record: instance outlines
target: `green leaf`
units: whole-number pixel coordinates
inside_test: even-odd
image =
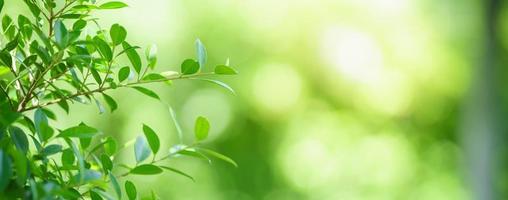
[[[0,13],[3,8],[4,4],[4,0],[0,0]]]
[[[42,154],[46,155],[44,156],[48,156],[61,152],[62,150],[62,146],[58,144],[52,144],[47,146],[42,150]]]
[[[192,59],[186,59],[186,60],[182,62],[181,67],[181,73],[185,75],[194,74],[198,72],[200,70],[199,63]]]
[[[124,27],[118,24],[113,24],[111,28],[110,29],[110,36],[112,40],[114,46],[121,44],[125,40],[127,33],[127,32]]]
[[[63,49],[64,48],[68,45],[68,31],[65,26],[61,20],[56,20],[54,26],[55,36],[55,40],[59,47]]]
[[[139,55],[136,50],[137,49],[132,48],[132,47],[129,43],[125,42],[123,42],[122,45],[129,59],[129,60],[133,66],[133,67],[138,74],[140,74],[141,68],[141,59]]]
[[[160,74],[154,73],[150,73],[143,77],[143,80],[162,80],[166,79],[165,77]]]
[[[49,126],[47,116],[43,109],[37,109],[34,114],[34,117],[35,129],[38,136],[41,141],[46,141],[53,136],[53,129]]]
[[[140,92],[146,95],[156,99],[159,100],[160,100],[160,97],[154,92],[146,88],[138,86],[135,86],[131,88],[135,89]]]
[[[230,87],[230,86],[223,82],[216,80],[211,79],[197,78],[191,78],[195,80],[200,80],[212,83],[222,87],[228,90],[229,91],[234,95],[236,95],[236,94],[233,88]]]
[[[141,136],[139,136],[136,138],[135,147],[134,145],[135,157],[138,164],[149,157],[151,152],[149,148],[145,137]]]
[[[199,150],[206,154],[211,156],[222,160],[229,163],[234,166],[237,167],[238,167],[238,165],[235,161],[228,157],[224,155],[214,151],[207,149],[200,148]]]
[[[148,63],[148,67],[152,69],[155,68],[157,61],[157,46],[153,44],[147,49],[146,50],[146,56]]]
[[[27,153],[29,147],[28,144],[28,139],[26,135],[23,131],[23,130],[17,127],[10,127],[9,130],[12,141],[15,145],[17,149],[25,154]]]
[[[157,135],[154,130],[145,124],[143,124],[143,131],[146,138],[152,151],[154,155],[159,151],[160,145],[160,141]]]
[[[75,161],[75,157],[73,152],[72,149],[65,149],[62,153],[61,157],[62,163],[64,166],[68,166],[73,165],[74,161]]]
[[[135,186],[132,182],[127,180],[125,183],[125,190],[129,199],[130,200],[135,200],[137,197],[137,191]]]
[[[7,154],[1,149],[0,150],[0,192],[3,192],[9,183],[11,178],[12,174],[11,162]]]
[[[93,39],[94,43],[98,49],[100,54],[102,55],[102,57],[108,61],[111,61],[112,59],[112,51],[109,45],[103,40],[97,36],[96,35]]]
[[[200,39],[197,39],[195,43],[196,47],[196,52],[200,68],[203,69],[205,66],[207,59],[207,54],[206,49],[202,42],[201,43]]]
[[[228,66],[224,65],[219,65],[215,67],[214,72],[215,74],[226,75],[234,75],[239,73],[234,69]]]
[[[119,82],[121,82],[125,80],[129,77],[130,73],[130,67],[126,67],[128,66],[121,68],[118,73],[118,78]]]
[[[26,182],[28,171],[28,161],[26,157],[22,152],[18,151],[12,151],[11,154],[13,158],[14,164],[16,171],[16,180],[19,185],[24,185]]]
[[[121,199],[122,194],[121,191],[120,186],[117,179],[114,176],[110,171],[109,175],[110,181],[111,179],[111,184],[112,184],[115,191],[117,195],[118,199]]]
[[[82,123],[80,125],[63,130],[57,137],[72,138],[91,138],[100,132],[98,130],[92,127],[90,127]]]
[[[204,117],[200,116],[196,119],[195,126],[195,136],[197,141],[200,141],[206,139],[208,135],[210,127],[209,121]]]
[[[84,28],[85,26],[86,28],[87,22],[84,20],[80,19],[76,21],[73,25],[73,30],[80,30]]]
[[[96,105],[99,110],[99,114],[101,114],[105,112],[105,109],[101,102],[99,100],[95,99],[95,101]]]
[[[152,175],[162,173],[163,170],[159,167],[151,164],[142,164],[144,165],[140,165],[134,168],[130,171],[131,174],[148,175]]]
[[[115,111],[118,107],[118,106],[115,100],[110,96],[103,93],[103,97],[107,104],[109,105],[111,112]]]
[[[186,177],[190,179],[194,182],[195,182],[194,178],[188,174],[177,169],[165,166],[159,166],[162,168],[176,173]]]
[[[115,140],[111,137],[107,137],[103,147],[104,147],[104,152],[109,156],[111,156],[115,154],[117,150],[117,144],[116,140]]]
[[[108,2],[100,5],[99,8],[102,9],[117,9],[127,7],[128,5],[122,2],[116,1],[110,1],[112,2]]]
[[[108,172],[112,170],[113,166],[113,164],[109,157],[109,156],[105,155],[107,154],[102,154],[100,157],[100,159],[104,172]]]

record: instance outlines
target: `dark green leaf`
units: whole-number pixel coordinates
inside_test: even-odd
[[[90,127],[82,123],[80,125],[63,130],[58,136],[59,137],[63,137],[70,138],[74,137],[75,138],[91,138],[100,132],[96,129],[92,127]]]
[[[149,157],[151,152],[146,140],[145,137],[141,136],[139,136],[136,138],[135,147],[134,145],[135,156],[137,163],[139,163]]]
[[[131,88],[135,89],[140,92],[146,95],[156,99],[159,100],[160,100],[160,97],[154,92],[146,88],[138,86],[135,86]]]
[[[17,149],[25,154],[27,153],[28,149],[28,139],[26,135],[23,130],[17,127],[10,127],[9,130],[11,137],[12,141],[15,145]]]
[[[200,141],[206,139],[208,135],[210,127],[209,121],[204,117],[200,116],[196,119],[195,126],[195,136],[197,141]]]
[[[155,157],[155,155],[158,151],[160,147],[160,141],[157,135],[154,130],[145,124],[143,124],[143,131],[146,138],[153,153]]]
[[[43,109],[38,109],[35,111],[34,118],[35,128],[39,138],[42,141],[47,141],[53,134],[54,133],[52,128],[49,126],[47,116]]]
[[[185,75],[194,74],[198,72],[200,70],[199,63],[192,59],[186,59],[181,65],[181,73]]]
[[[42,154],[46,155],[44,156],[48,156],[61,152],[62,150],[62,146],[58,144],[52,144],[47,146],[42,150]]]
[[[125,42],[123,42],[122,45],[129,59],[129,60],[133,66],[133,67],[138,74],[140,73],[141,69],[141,59],[139,55],[136,50],[137,49],[132,48],[132,47],[129,43]]]
[[[125,190],[129,199],[130,200],[135,200],[137,197],[137,191],[135,186],[132,182],[127,180],[125,183]]]
[[[201,43],[200,39],[197,39],[195,43],[196,47],[196,52],[200,68],[203,69],[206,63],[207,59],[207,54],[206,49],[202,42]]]
[[[1,149],[0,150],[0,192],[3,192],[9,183],[12,175],[11,162],[7,154]]]
[[[159,166],[162,168],[176,173],[186,177],[192,180],[193,181],[195,181],[193,177],[188,174],[177,169],[165,166]]]
[[[87,22],[85,20],[79,19],[81,20],[77,20],[73,25],[73,30],[80,30],[84,28],[85,26],[86,28]]]
[[[110,1],[112,2],[108,2],[100,5],[99,8],[102,9],[117,9],[127,7],[128,5],[122,2],[116,1]]]
[[[110,29],[110,36],[112,40],[114,46],[121,44],[125,39],[127,34],[127,33],[124,27],[123,27],[118,24],[113,24],[111,28]]]
[[[104,172],[107,172],[112,170],[113,166],[113,164],[109,157],[109,156],[105,155],[107,154],[102,154],[100,157],[100,159]]]
[[[119,82],[121,82],[128,78],[130,74],[130,67],[124,67],[120,69],[118,73],[118,78]]]
[[[216,66],[214,70],[215,74],[226,75],[234,75],[239,73],[234,69],[228,66],[224,65],[219,65],[217,66]]]
[[[228,157],[224,155],[214,151],[208,149],[204,149],[200,148],[199,150],[206,154],[211,156],[222,160],[231,164],[236,167],[238,167],[237,163],[235,161]]]
[[[158,174],[162,172],[162,170],[160,167],[150,164],[144,164],[136,167],[130,171],[131,174],[148,175]]]
[[[114,111],[118,108],[118,106],[115,100],[110,96],[103,93],[103,95],[104,99],[109,106],[112,113]]]
[[[4,0],[0,0],[0,13],[3,8],[4,4]]]

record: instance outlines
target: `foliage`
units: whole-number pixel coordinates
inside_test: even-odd
[[[210,161],[210,156],[237,166],[233,160],[219,153],[203,147],[200,142],[207,138],[210,125],[206,117],[198,117],[195,126],[195,142],[187,145],[181,143],[173,146],[169,151],[162,150],[159,138],[154,130],[146,124],[139,126],[144,133],[136,138],[133,147],[136,164],[115,163],[115,157],[120,150],[131,148],[128,143],[120,147],[114,138],[107,137],[98,130],[83,122],[72,127],[62,128],[54,127],[51,122],[59,118],[51,110],[50,105],[57,105],[67,113],[71,112],[69,103],[95,104],[101,112],[105,112],[105,102],[113,113],[119,106],[113,97],[105,93],[112,90],[123,88],[131,88],[149,97],[160,99],[157,93],[141,85],[185,79],[197,79],[212,82],[232,91],[225,83],[213,79],[200,77],[218,75],[232,75],[238,73],[229,64],[219,65],[211,72],[203,72],[207,59],[206,49],[200,40],[196,41],[197,58],[183,61],[180,72],[168,71],[159,73],[155,72],[157,61],[157,48],[153,45],[146,50],[146,57],[143,63],[138,51],[139,47],[127,43],[127,30],[119,24],[114,24],[108,30],[101,29],[97,20],[91,14],[97,10],[117,9],[127,7],[125,3],[114,1],[98,3],[93,0],[23,0],[31,12],[31,16],[19,15],[16,21],[7,15],[2,18],[3,43],[0,54],[0,198],[49,199],[136,199],[140,196],[137,192],[135,183],[125,179],[132,175],[153,175],[168,171],[179,174],[194,180],[191,176],[182,171],[166,165],[162,162],[177,156],[190,156]],[[173,109],[169,108],[180,138],[182,134],[175,116]],[[120,61],[122,56],[130,62],[126,65]],[[5,1],[0,0],[0,12]],[[99,30],[94,34],[90,34],[88,30]],[[157,194],[151,193],[152,197],[157,198]],[[125,183],[123,188],[121,182]]]

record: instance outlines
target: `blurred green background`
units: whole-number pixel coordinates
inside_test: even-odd
[[[161,93],[162,103],[146,97],[132,90],[124,89],[112,93],[120,105],[118,112],[99,115],[94,105],[73,105],[74,112],[67,116],[55,107],[62,116],[56,127],[66,127],[84,121],[125,142],[140,134],[142,122],[152,126],[159,134],[166,149],[179,142],[165,103],[170,103],[176,110],[188,141],[192,140],[192,128],[195,117],[201,115],[208,117],[212,123],[211,138],[206,145],[238,161],[239,169],[218,161],[211,166],[203,161],[185,158],[168,161],[172,165],[194,176],[197,183],[175,174],[135,178],[141,191],[147,197],[152,189],[164,199],[222,199],[241,200],[310,199],[490,199],[504,199],[508,189],[508,177],[503,169],[505,160],[502,142],[504,131],[502,119],[491,115],[495,110],[502,115],[507,95],[501,90],[494,90],[492,97],[498,104],[490,104],[474,91],[478,80],[495,81],[494,86],[501,88],[507,83],[506,70],[493,71],[489,78],[480,70],[484,65],[503,66],[508,44],[508,10],[504,3],[497,4],[494,36],[489,34],[490,11],[487,4],[496,0],[360,0],[215,0],[211,1],[189,0],[126,0],[130,8],[97,12],[105,29],[114,23],[121,23],[128,31],[128,41],[143,47],[157,43],[159,51],[159,71],[178,70],[182,59],[195,57],[193,41],[199,37],[207,47],[209,58],[209,69],[230,59],[232,65],[240,71],[240,75],[221,79],[238,91],[236,96],[214,85],[192,81],[177,81],[171,86],[153,84],[149,87]],[[6,2],[8,13],[26,12],[22,3]],[[126,149],[119,159],[132,161],[132,149]],[[492,36],[495,52],[489,52],[488,40]],[[467,135],[476,128],[487,127],[486,131]],[[488,127],[500,128],[490,132]],[[487,123],[476,126],[479,120]]]

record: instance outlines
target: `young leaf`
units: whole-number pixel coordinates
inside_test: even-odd
[[[135,89],[140,92],[146,95],[156,99],[159,100],[160,100],[160,97],[154,92],[146,88],[138,86],[135,86],[131,88]]]
[[[197,141],[200,141],[206,139],[208,135],[210,127],[209,121],[204,117],[200,116],[196,119],[195,126],[195,136]]]
[[[118,107],[118,106],[115,100],[110,96],[103,93],[103,97],[107,104],[109,105],[111,112],[115,111]]]
[[[112,40],[114,46],[121,44],[125,39],[127,34],[127,33],[124,27],[119,25],[120,24],[113,24],[111,28],[110,29],[110,36]]]
[[[157,135],[154,130],[145,124],[143,124],[143,131],[146,138],[153,153],[155,157],[155,155],[158,151],[160,147],[160,141]]]
[[[229,91],[234,95],[236,95],[236,94],[233,88],[230,87],[230,86],[223,82],[216,80],[211,79],[197,78],[191,78],[195,80],[200,80],[212,83],[222,87],[228,90]]]
[[[155,66],[157,62],[157,46],[153,44],[146,50],[146,55],[148,63],[148,67],[152,68],[151,69],[155,68]]]
[[[239,73],[234,69],[228,66],[224,65],[219,65],[215,67],[214,72],[215,74],[226,75],[235,75]]]
[[[137,191],[135,186],[132,182],[127,180],[125,183],[125,190],[129,199],[130,200],[135,200],[137,197]]]
[[[187,59],[183,61],[181,65],[181,73],[185,75],[194,74],[198,72],[200,70],[199,63],[192,59]]]
[[[195,182],[194,178],[188,174],[177,169],[165,166],[159,166],[162,168],[176,173],[186,177],[190,179],[194,182]]]
[[[111,137],[107,137],[103,147],[104,147],[104,152],[109,156],[111,156],[115,154],[117,150],[117,144],[116,140],[115,140]]]
[[[166,79],[165,77],[160,74],[154,73],[150,73],[143,77],[143,80],[162,80]]]
[[[119,82],[121,82],[128,78],[130,74],[130,67],[124,67],[120,69],[118,73],[118,78]]]
[[[162,170],[160,167],[150,164],[144,164],[136,167],[130,171],[131,174],[148,175],[158,174],[162,172]]]
[[[202,42],[201,43],[200,39],[197,39],[195,43],[196,47],[196,52],[200,68],[203,69],[206,63],[207,59],[207,54],[206,49]]]
[[[200,148],[199,150],[206,154],[222,160],[231,164],[236,167],[238,167],[238,165],[235,161],[228,157],[224,155],[214,151],[207,149]]]
[[[117,9],[127,7],[128,5],[122,2],[116,1],[110,1],[112,2],[108,2],[100,5],[99,8],[102,9]]]
[[[72,138],[91,138],[100,132],[96,129],[88,126],[82,123],[80,125],[63,130],[57,137]]]
[[[129,43],[125,42],[123,42],[122,45],[126,53],[128,58],[136,72],[139,74],[141,70],[141,59],[139,55],[136,50],[137,49],[132,48],[132,47]]]
[[[134,146],[136,162],[139,163],[149,157],[151,152],[149,148],[146,140],[145,137],[141,136],[138,136],[136,139],[135,146]]]

